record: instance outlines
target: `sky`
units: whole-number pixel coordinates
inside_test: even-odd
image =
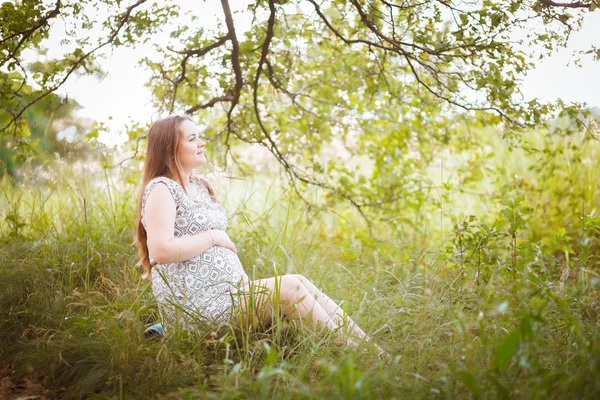
[[[124,126],[132,121],[149,122],[159,117],[153,108],[150,90],[145,85],[151,74],[137,63],[151,48],[150,44],[127,48],[118,48],[108,55],[101,67],[107,73],[103,77],[77,76],[70,80],[60,89],[59,93],[77,101],[82,107],[79,114],[97,121],[104,121],[111,132],[99,138],[107,144],[115,144],[123,141]],[[537,97],[548,102],[560,98],[566,102],[585,102],[592,106],[600,106],[600,61],[593,61],[590,56],[582,58],[582,67],[578,67],[573,64],[573,51],[580,49],[589,49],[593,45],[600,47],[600,10],[586,15],[582,29],[572,34],[567,47],[558,51],[551,57],[543,60],[523,78],[522,92],[526,101]],[[191,0],[184,0],[183,7],[188,9],[202,7],[197,23],[206,28],[214,26],[216,21],[223,18],[220,6],[212,7],[209,1],[204,3]],[[246,1],[231,1],[237,32],[247,30],[251,23],[249,13],[245,12],[247,5]],[[59,32],[64,27],[56,26],[52,28]],[[60,41],[60,35],[55,35],[53,40]],[[60,51],[60,46],[56,45],[56,51]]]
[[[577,67],[570,61],[574,61],[573,52],[582,49],[590,49],[593,44],[600,49],[600,10],[586,14],[582,29],[572,34],[569,40],[567,48],[560,49],[551,57],[542,61],[524,78],[523,87],[523,93],[526,99],[537,97],[545,100],[552,101],[560,98],[566,101],[579,102],[586,102],[591,106],[600,106],[600,61],[594,61],[589,54],[582,61],[582,68]]]

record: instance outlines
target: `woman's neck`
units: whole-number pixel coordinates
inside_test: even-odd
[[[174,180],[181,185],[186,192],[187,192],[188,187],[187,187],[189,182],[191,182],[192,175],[192,171],[181,171],[178,177],[177,175],[167,176],[167,177],[173,180]],[[181,178],[181,182],[179,178],[179,176]]]
[[[190,171],[182,171],[181,176],[183,182],[180,182],[181,185],[187,193],[188,190],[188,186],[189,182],[191,182],[192,173],[191,169]]]

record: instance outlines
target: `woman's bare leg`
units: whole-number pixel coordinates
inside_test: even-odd
[[[296,275],[298,274],[292,276],[299,280],[325,311],[335,322],[338,327],[347,325],[349,336],[360,339],[370,340],[367,334],[343,311],[341,307],[332,300],[320,290],[309,280],[302,275]]]
[[[278,304],[283,305],[285,314],[299,317],[303,319],[308,316],[312,316],[312,322],[320,329],[326,328],[333,331],[344,326],[348,327],[347,343],[351,346],[358,346],[356,339],[371,340],[358,326],[336,303],[324,294],[307,279],[300,275],[285,275],[278,277],[264,279],[251,282],[242,290],[240,305],[242,315],[246,315],[250,312],[256,312],[258,317],[263,321],[272,319],[271,310],[276,309]],[[381,355],[387,354],[381,347],[375,344]],[[278,292],[279,298],[275,297]]]
[[[259,280],[250,282],[240,294],[240,312],[244,315],[254,311],[262,321],[272,318],[271,310],[276,308],[281,305],[284,314],[303,319],[310,317],[313,324],[319,329],[327,329],[334,330],[338,327],[321,306],[298,279],[289,275]]]

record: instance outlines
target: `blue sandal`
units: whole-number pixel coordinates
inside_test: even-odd
[[[162,325],[163,324],[159,322],[148,327],[144,332],[144,337],[146,338],[150,338],[158,336],[164,337],[165,335]]]

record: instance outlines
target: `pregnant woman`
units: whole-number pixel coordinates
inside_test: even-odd
[[[279,310],[288,317],[306,320],[318,329],[332,329],[343,335],[349,345],[358,345],[357,339],[369,340],[365,333],[344,313],[342,309],[301,275],[287,275],[249,282],[238,257],[236,247],[226,232],[227,219],[210,186],[206,181],[194,177],[193,170],[205,164],[205,142],[200,138],[199,129],[187,116],[169,116],[154,123],[149,131],[146,156],[143,172],[142,189],[138,203],[136,243],[139,251],[140,263],[152,280],[152,288],[166,327],[188,327],[190,322],[201,320],[210,323],[228,323],[233,316],[240,316],[246,323],[248,314],[266,321],[273,317],[273,310]]]

